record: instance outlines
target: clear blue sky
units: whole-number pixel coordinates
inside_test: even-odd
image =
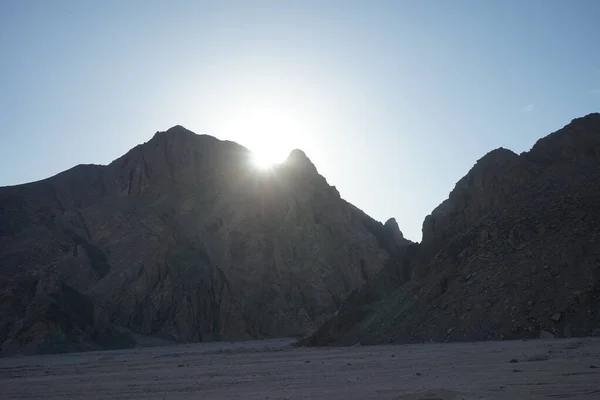
[[[0,186],[46,178],[79,163],[107,164],[134,146],[150,139],[155,132],[180,124],[196,132],[234,140],[254,149],[277,140],[279,152],[301,146],[332,185],[336,185],[342,196],[382,222],[393,215],[408,238],[420,241],[422,219],[441,202],[480,156],[500,145],[518,152],[528,150],[538,138],[567,124],[571,119],[600,109],[600,1],[567,0],[295,1],[50,1],[4,0],[0,2]],[[271,110],[255,121],[251,116],[263,109]]]

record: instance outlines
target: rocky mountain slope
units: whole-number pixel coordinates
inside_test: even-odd
[[[44,181],[0,189],[0,341],[2,354],[46,352],[126,347],[136,344],[131,333],[179,341],[227,340],[304,334],[322,323],[335,311],[350,292],[375,277],[394,250],[407,243],[394,221],[382,225],[342,199],[335,188],[329,185],[302,151],[293,150],[286,162],[269,172],[259,172],[249,164],[250,152],[240,145],[193,133],[178,125],[137,147],[107,166],[81,165]]]
[[[458,183],[447,199],[426,218],[423,224],[423,241],[419,244],[408,244],[396,250],[378,276],[350,295],[336,315],[301,343],[315,345],[397,343],[435,341],[469,341],[495,339],[531,338],[542,336],[580,336],[599,333],[600,323],[600,114],[590,114],[539,140],[531,150],[520,155],[504,149],[497,149],[484,156]]]

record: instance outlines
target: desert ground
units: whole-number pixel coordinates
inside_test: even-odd
[[[357,346],[349,348],[294,348],[291,340],[272,340],[237,343],[215,343],[143,348],[129,350],[0,358],[0,398],[5,399],[248,399],[430,399],[600,399],[600,338],[573,338],[567,339],[375,346]]]

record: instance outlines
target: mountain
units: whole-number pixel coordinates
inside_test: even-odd
[[[382,225],[339,197],[338,191],[328,184],[302,150],[294,150],[285,162],[268,172],[259,172],[250,165],[250,152],[241,145],[194,133],[178,125],[154,137],[108,165],[80,165],[43,181],[0,189],[0,341],[2,354],[51,352],[128,347],[136,345],[136,337],[150,337],[185,342],[244,339],[306,334],[332,316],[349,293],[377,275],[391,253],[406,243],[394,220]]]
[[[317,332],[300,342],[311,345],[336,345],[456,341],[581,336],[600,333],[600,114],[595,113],[574,120],[563,128],[538,141],[530,151],[519,155],[501,148],[487,154],[458,182],[448,198],[423,221],[423,241],[418,244],[409,243],[395,250],[378,276],[352,292],[334,317],[322,325]]]
[[[405,240],[394,218],[382,225],[340,197],[301,150],[293,150],[286,161],[270,171],[258,171],[250,165],[250,152],[238,144],[192,133],[179,125],[157,135],[107,166],[81,165],[43,181],[0,189],[0,355],[124,348],[152,342],[189,342],[306,335],[301,344],[330,345],[456,341],[590,335],[600,332],[600,114],[590,114],[539,140],[530,151],[519,155],[501,148],[484,155],[456,185],[449,197],[425,218],[421,244]]]

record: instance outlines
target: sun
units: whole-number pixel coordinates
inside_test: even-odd
[[[298,147],[298,142],[304,136],[302,119],[297,116],[291,109],[282,107],[252,107],[247,109],[241,110],[227,119],[227,125],[226,129],[227,135],[245,146],[252,152],[250,160],[253,167],[262,171],[270,170],[285,160],[293,148]]]
[[[258,151],[252,151],[251,161],[253,166],[260,170],[268,170],[273,168],[277,165],[281,163],[283,160],[280,153],[279,155],[277,151],[272,151],[268,149],[261,149]]]

